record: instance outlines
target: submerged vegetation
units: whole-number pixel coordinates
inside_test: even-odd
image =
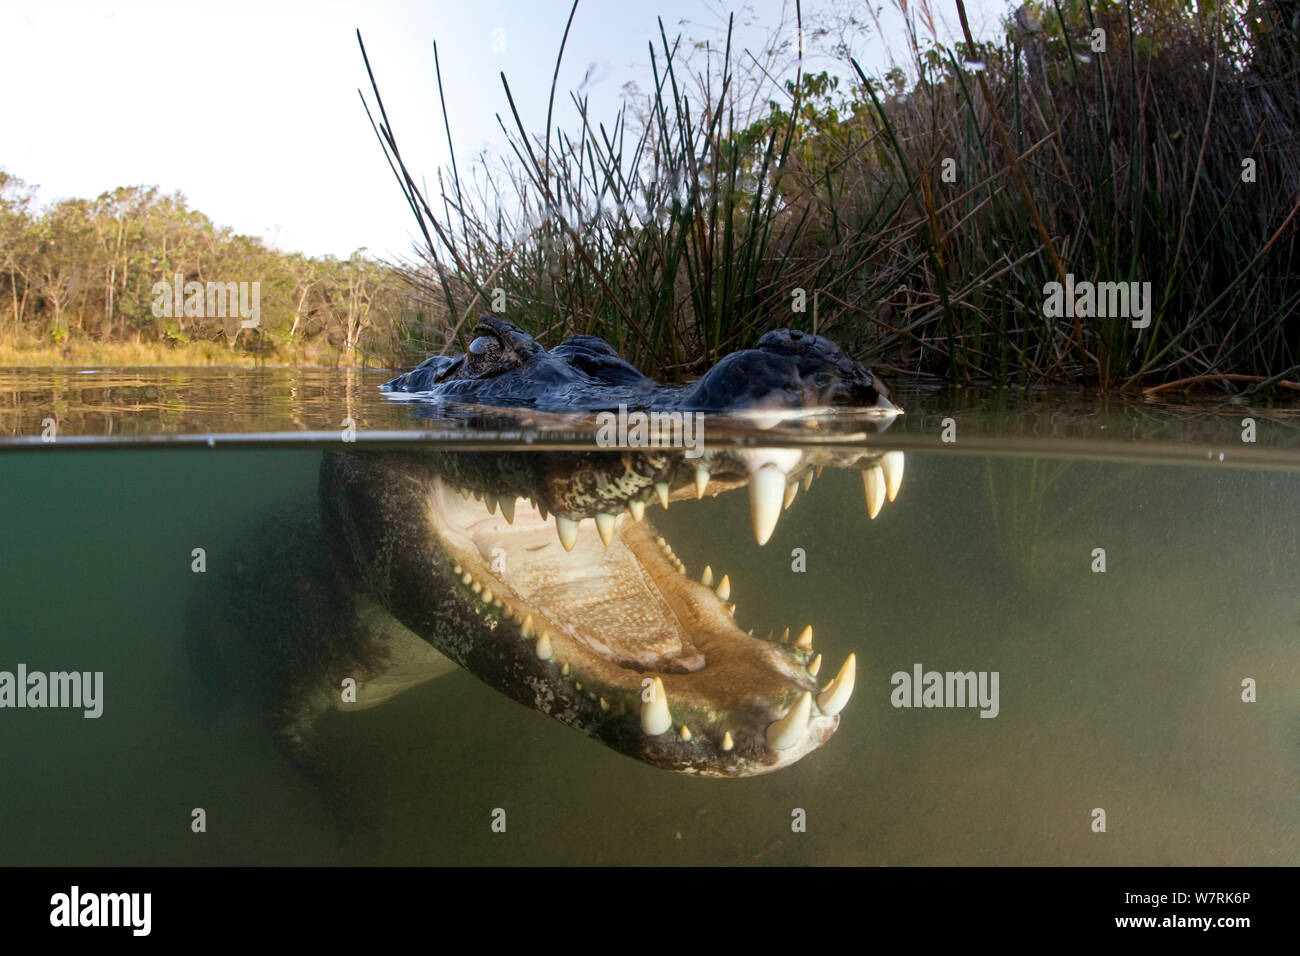
[[[851,77],[803,72],[803,35],[782,25],[765,61],[733,48],[730,28],[719,43],[688,43],[663,31],[649,46],[654,88],[610,118],[592,116],[581,91],[569,95],[578,117],[570,130],[557,125],[554,91],[542,134],[527,129],[506,80],[504,122],[512,153],[502,177],[497,163],[442,170],[438,195],[426,195],[403,162],[373,74],[371,119],[428,242],[420,260],[403,270],[428,300],[444,302],[450,323],[428,342],[431,351],[461,345],[476,312],[492,308],[551,341],[568,331],[601,334],[640,367],[659,375],[689,376],[776,325],[826,332],[880,369],[956,382],[1142,384],[1228,372],[1276,381],[1300,364],[1297,213],[1300,209],[1300,58],[1293,0],[1239,0],[1196,7],[1173,0],[1035,0],[1014,12],[1001,43],[975,43],[958,0],[965,39],[949,47],[936,42],[931,8],[895,0],[908,23],[907,64],[873,79],[850,59]],[[1089,288],[1089,301],[1072,302],[1075,285]],[[793,77],[777,83],[783,53]]]

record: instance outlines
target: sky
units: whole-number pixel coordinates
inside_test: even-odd
[[[434,75],[432,44],[437,40],[453,140],[461,170],[482,150],[497,155],[506,148],[495,114],[509,115],[499,74],[504,71],[529,133],[544,131],[551,78],[571,0],[350,0],[263,0],[98,2],[94,0],[5,0],[0,6],[0,169],[39,187],[38,202],[94,197],[117,186],[157,185],[166,193],[178,191],[213,221],[286,250],[345,258],[358,248],[382,259],[409,256],[417,229],[362,109],[357,89],[368,85],[355,34],[360,28],[407,166],[430,183],[449,159]],[[566,91],[583,87],[595,117],[612,120],[627,82],[650,85],[648,42],[658,37],[657,14],[671,37],[719,39],[729,10],[737,10],[739,46],[759,50],[782,19],[783,0],[754,0],[744,5],[716,0],[581,0],[566,49],[557,92],[556,125],[571,125],[576,115]],[[884,34],[862,44],[859,58],[868,74],[882,74],[905,50],[896,0],[887,0],[880,16]],[[1007,0],[967,0],[972,28],[980,38],[994,37]],[[834,8],[868,20],[866,5],[846,0],[807,0],[804,17]],[[948,40],[959,30],[954,3],[939,0],[939,34]]]

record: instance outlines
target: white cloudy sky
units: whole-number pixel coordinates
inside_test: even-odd
[[[437,39],[459,161],[503,143],[494,115],[507,109],[498,73],[505,71],[530,133],[544,128],[551,73],[571,0],[180,0],[6,0],[0,7],[1,168],[40,187],[39,201],[92,196],[119,185],[149,184],[184,192],[193,207],[242,233],[263,237],[283,249],[345,257],[361,246],[380,256],[404,255],[410,248],[414,224],[362,112],[356,89],[367,82],[353,32],[360,27],[408,165],[430,177],[447,158],[433,72],[432,41]],[[648,41],[657,37],[656,14],[670,32],[702,37],[718,29],[735,0],[583,0],[578,9],[560,78],[559,117],[566,124],[574,115],[563,92],[576,87],[594,66],[588,90],[596,117],[612,117],[624,82],[648,83]],[[862,49],[867,72],[881,73],[902,50],[899,16],[889,0],[881,18],[888,35]],[[758,44],[768,24],[780,23],[783,0],[750,0],[746,8],[758,24],[742,34],[741,43]],[[1006,0],[967,0],[975,33],[991,37],[1008,6]],[[866,7],[847,0],[806,0],[805,16],[829,1],[866,19]],[[958,27],[954,3],[936,0],[937,11],[952,32]]]

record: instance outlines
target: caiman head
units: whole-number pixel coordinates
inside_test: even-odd
[[[730,413],[748,409],[818,409],[844,407],[895,412],[886,388],[865,365],[858,363],[827,338],[789,329],[774,330],[761,337],[754,348],[728,354],[695,383],[679,388],[660,386],[621,358],[608,343],[592,335],[573,335],[549,351],[509,321],[490,315],[482,315],[466,354],[433,357],[381,386],[388,393],[418,393],[422,399],[502,406],[525,406],[547,411],[612,410],[622,404],[635,409],[683,410]]]
[[[713,447],[690,459],[681,449],[533,451],[327,452],[321,469],[322,518],[341,577],[385,606],[402,624],[487,683],[520,702],[589,734],[614,749],[664,769],[709,776],[745,776],[777,770],[814,750],[833,734],[854,687],[857,663],[851,653],[838,669],[823,666],[810,626],[793,635],[756,637],[737,626],[729,578],[708,568],[688,570],[646,518],[646,509],[748,486],[756,538],[763,544],[801,485],[807,489],[822,466],[861,468],[871,517],[898,492],[903,463],[901,452],[728,447]],[[740,407],[800,407],[836,396],[865,396],[874,408],[886,398],[870,373],[819,336],[772,332],[764,348],[731,356],[691,389],[718,402],[738,391]],[[757,387],[745,366],[777,374],[784,370],[783,386]],[[818,369],[818,352],[833,359]]]

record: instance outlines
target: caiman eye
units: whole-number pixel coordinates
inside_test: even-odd
[[[471,342],[467,351],[467,363],[471,371],[475,373],[481,373],[491,368],[502,355],[502,346],[498,338],[491,335],[480,335]]]

